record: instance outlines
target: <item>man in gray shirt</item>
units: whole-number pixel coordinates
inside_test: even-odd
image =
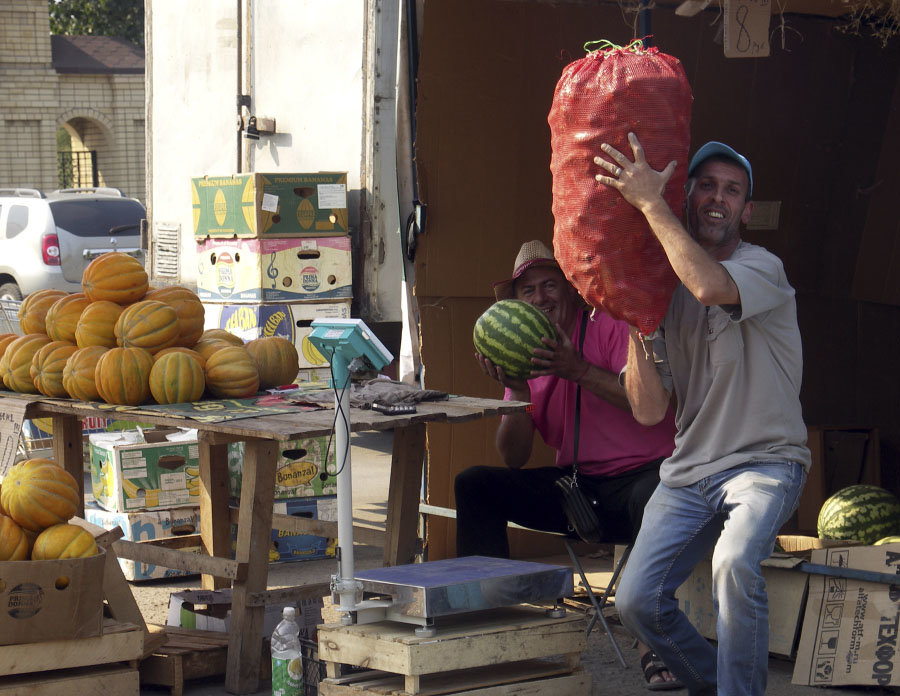
[[[692,694],[765,694],[768,660],[768,603],[760,562],[771,554],[778,530],[795,510],[810,463],[799,398],[802,369],[802,355],[793,288],[788,284],[781,261],[766,250],[740,240],[740,226],[751,218],[753,180],[750,162],[727,145],[711,141],[700,148],[689,163],[685,229],[661,196],[675,168],[674,161],[660,172],[651,169],[635,134],[628,134],[634,161],[605,143],[595,161],[604,171],[595,177],[602,184],[616,188],[628,202],[643,213],[681,281],[659,328],[652,336],[641,336],[633,327],[623,382],[636,420],[648,426],[660,420],[673,397],[677,402],[675,451],[660,467],[661,483],[646,506],[642,526],[617,593],[616,603],[624,624],[657,652]],[[675,591],[712,549],[713,596],[717,609],[718,651],[697,632],[677,605]]]

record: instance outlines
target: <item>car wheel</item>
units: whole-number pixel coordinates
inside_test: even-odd
[[[23,299],[21,291],[18,285],[14,282],[0,284],[0,300],[14,300],[19,301]]]

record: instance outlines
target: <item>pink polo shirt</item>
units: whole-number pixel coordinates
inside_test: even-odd
[[[641,425],[628,412],[614,406],[582,387],[581,421],[578,457],[580,472],[596,476],[611,476],[632,470],[658,458],[669,456],[673,452],[675,431],[674,414],[671,408],[661,423],[649,427]],[[557,466],[566,467],[573,463],[574,412],[576,383],[554,376],[548,376],[528,380],[533,406],[532,421],[546,444],[557,450]],[[587,324],[583,358],[616,376],[626,364],[628,340],[627,323],[614,319],[598,309]],[[581,322],[580,313],[571,339],[577,349]],[[510,400],[511,394],[507,389],[503,399]]]

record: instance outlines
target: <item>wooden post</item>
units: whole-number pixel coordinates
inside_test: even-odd
[[[199,494],[200,520],[200,532],[203,551],[210,556],[230,558],[230,519],[228,485],[227,444],[211,444],[205,433],[200,433],[198,444],[199,448],[200,487]],[[230,587],[230,579],[204,574],[201,579],[202,588],[208,590]]]
[[[259,683],[264,606],[247,606],[247,595],[267,590],[268,552],[271,540],[275,472],[278,452],[277,443],[272,440],[251,440],[246,443],[238,524],[236,561],[247,564],[247,577],[236,579],[233,584],[231,622],[225,687],[229,692],[239,694],[255,693]]]
[[[393,450],[390,477],[384,551],[384,566],[409,564],[414,562],[416,553],[418,510],[425,451],[425,423],[419,423],[394,430]]]
[[[72,475],[78,485],[79,495],[79,507],[76,513],[79,517],[84,517],[84,460],[82,427],[80,418],[74,415],[53,413],[52,417],[54,461]]]

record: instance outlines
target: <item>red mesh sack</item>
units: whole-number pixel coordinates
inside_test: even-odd
[[[610,45],[566,66],[558,82],[548,118],[551,132],[552,211],[555,219],[553,243],[555,256],[566,276],[590,306],[601,307],[614,317],[628,322],[647,334],[656,328],[664,315],[678,280],[658,242],[642,214],[628,203],[616,189],[596,182],[595,174],[606,173],[592,161],[595,156],[605,157],[599,146],[607,142],[632,160],[633,156],[626,134],[635,132],[653,169],[663,170],[672,159],[678,164],[664,192],[665,201],[680,219],[682,214],[690,138],[691,91],[680,61],[638,41],[625,48]]]

